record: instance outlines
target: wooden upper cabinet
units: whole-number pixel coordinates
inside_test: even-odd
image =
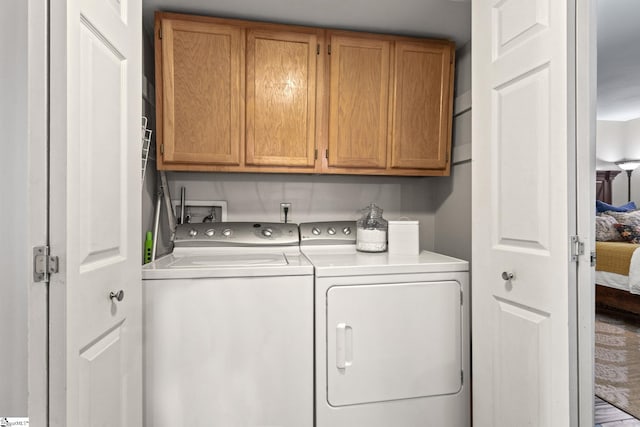
[[[162,49],[156,52],[156,75],[159,88],[157,103],[162,104],[157,108],[158,132],[160,153],[157,166],[162,169],[171,164],[240,165],[241,160],[240,149],[242,142],[242,81],[244,60],[243,47],[244,29],[235,26],[176,19],[156,19],[156,49]]]
[[[156,17],[156,128],[159,169],[215,171],[395,175],[449,175],[450,167],[454,46],[452,42],[356,32],[157,12]]]
[[[316,85],[318,54],[318,32],[279,31],[264,29],[248,29],[247,33],[246,110],[246,165],[275,166],[314,167],[315,163],[316,101]]]
[[[385,39],[370,37],[361,37],[329,32],[328,39],[330,45],[329,100],[328,167],[347,168],[375,168],[382,169],[386,168],[389,95],[389,81],[391,42]]]
[[[395,45],[393,103],[393,127],[391,141],[391,169],[432,169],[439,170],[448,169],[451,134],[453,75],[453,44],[448,42],[432,41],[397,41]]]

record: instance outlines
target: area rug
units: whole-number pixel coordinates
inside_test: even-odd
[[[603,313],[597,313],[595,324],[595,395],[635,417],[640,419],[640,320],[630,320]]]

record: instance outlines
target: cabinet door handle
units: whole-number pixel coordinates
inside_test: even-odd
[[[345,323],[339,323],[336,327],[336,367],[339,369],[344,369],[352,365],[353,361],[353,328]]]

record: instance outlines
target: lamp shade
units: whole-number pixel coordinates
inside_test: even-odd
[[[640,160],[622,160],[614,163],[622,169],[627,171],[634,170],[639,166],[640,166]]]

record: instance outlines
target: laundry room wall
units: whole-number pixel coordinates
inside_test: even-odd
[[[10,416],[23,417],[27,416],[27,298],[28,284],[26,278],[30,268],[27,247],[28,224],[27,217],[29,172],[28,168],[27,61],[27,2],[23,0],[3,1],[0,16],[0,57],[4,59],[0,71],[0,91],[2,98],[0,105],[0,124],[3,151],[0,157],[0,180],[2,184],[1,197],[4,205],[0,211],[0,222],[3,227],[0,249],[0,288],[2,292],[0,299],[0,417]]]
[[[358,219],[360,209],[373,202],[384,208],[384,218],[391,219],[407,216],[420,221],[420,249],[433,250],[468,260],[471,253],[471,45],[467,44],[456,51],[455,108],[453,127],[453,163],[451,177],[398,177],[274,174],[167,172],[171,196],[175,200],[179,199],[181,187],[185,187],[187,200],[225,200],[228,204],[228,221],[280,221],[280,202],[292,203],[290,221],[295,222],[350,219]],[[143,233],[152,229],[153,210],[156,197],[155,170],[151,161],[147,174],[143,196]],[[161,217],[158,254],[170,251],[164,206]],[[154,55],[151,46],[144,44],[145,55]],[[145,71],[146,78],[153,82],[152,73]]]
[[[435,227],[434,244],[435,251],[452,256],[471,261],[471,119],[471,42],[456,50],[456,67],[452,145],[452,161],[451,176],[433,179],[432,203],[435,209],[434,218]]]
[[[142,252],[144,255],[144,247],[146,232],[153,231],[153,226],[155,206],[157,198],[157,173],[155,165],[155,138],[156,134],[152,131],[150,150],[142,185],[141,204],[142,202],[142,221],[141,240]],[[142,80],[143,94],[142,92],[143,103],[142,101],[143,110],[142,115],[148,119],[147,127],[155,132],[155,102],[154,71],[154,52],[151,37],[147,32],[143,32],[142,39],[143,46],[142,47],[143,56],[142,69],[143,73]]]
[[[225,200],[228,204],[228,221],[259,221],[280,222],[280,202],[292,203],[290,221],[296,223],[312,221],[339,220],[356,220],[360,215],[359,211],[372,202],[383,208],[385,219],[395,219],[406,216],[420,221],[420,243],[422,249],[433,250],[434,220],[430,188],[430,178],[359,176],[338,176],[293,174],[197,173],[176,172],[168,174],[172,199],[179,199],[181,187],[186,187],[186,200]]]

